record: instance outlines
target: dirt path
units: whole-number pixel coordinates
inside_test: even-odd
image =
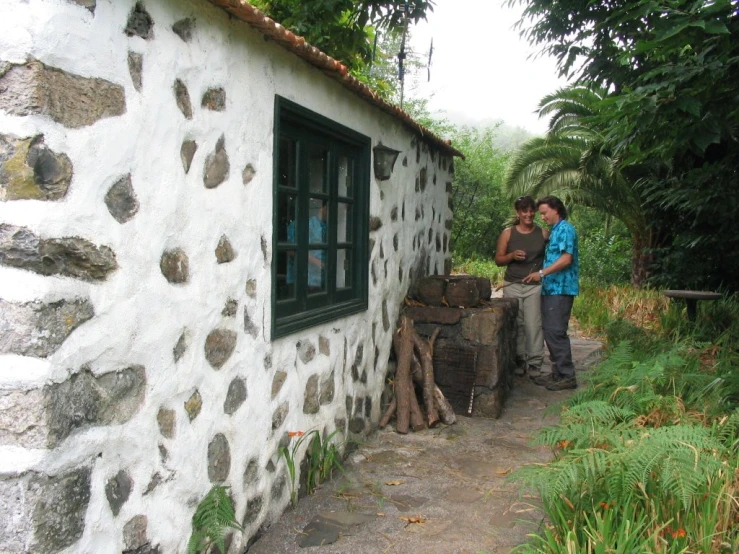
[[[345,462],[345,473],[325,485],[312,496],[301,499],[296,509],[290,509],[248,550],[248,554],[271,554],[301,552],[368,554],[389,553],[466,554],[505,553],[527,540],[526,534],[536,531],[544,516],[536,507],[536,498],[519,497],[519,486],[506,482],[506,474],[525,464],[546,461],[550,455],[549,449],[530,446],[530,440],[541,427],[557,422],[556,412],[547,408],[567,397],[571,392],[551,392],[532,383],[525,377],[518,377],[501,419],[496,420],[460,417],[456,425],[400,436],[390,427],[375,434]],[[591,340],[573,339],[573,355],[577,369],[581,371],[592,365],[600,355],[600,344]]]

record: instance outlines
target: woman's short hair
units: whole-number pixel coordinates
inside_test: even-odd
[[[563,203],[560,199],[555,196],[545,196],[545,197],[538,199],[536,203],[537,208],[543,204],[545,204],[556,211],[561,219],[567,219],[567,210]]]
[[[536,203],[533,197],[529,196],[521,196],[516,199],[514,203],[514,207],[516,211],[520,211],[529,208],[535,211],[536,209]]]

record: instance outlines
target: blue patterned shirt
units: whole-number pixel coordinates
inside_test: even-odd
[[[576,296],[579,292],[579,270],[578,237],[574,226],[566,220],[560,220],[551,230],[549,240],[546,247],[543,268],[547,268],[560,258],[562,254],[567,253],[572,254],[572,263],[565,269],[544,277],[542,287],[542,295],[567,295]]]

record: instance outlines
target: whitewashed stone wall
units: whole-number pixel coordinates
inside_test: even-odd
[[[273,521],[289,503],[289,482],[277,449],[289,430],[341,430],[343,437],[368,433],[379,418],[381,394],[397,311],[412,279],[449,268],[451,158],[436,153],[394,119],[203,0],[0,0],[0,285],[0,552],[184,552],[194,507],[215,482],[229,485],[246,534],[234,537],[230,551],[239,553],[260,527]],[[391,180],[371,183],[371,250],[369,310],[274,341],[270,337],[273,105],[277,93],[402,152]]]

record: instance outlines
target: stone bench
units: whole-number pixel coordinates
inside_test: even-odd
[[[723,296],[719,293],[706,291],[680,290],[666,290],[663,294],[667,297],[681,299],[685,300],[687,307],[687,313],[689,321],[695,321],[697,310],[697,302],[700,300],[718,300]]]

